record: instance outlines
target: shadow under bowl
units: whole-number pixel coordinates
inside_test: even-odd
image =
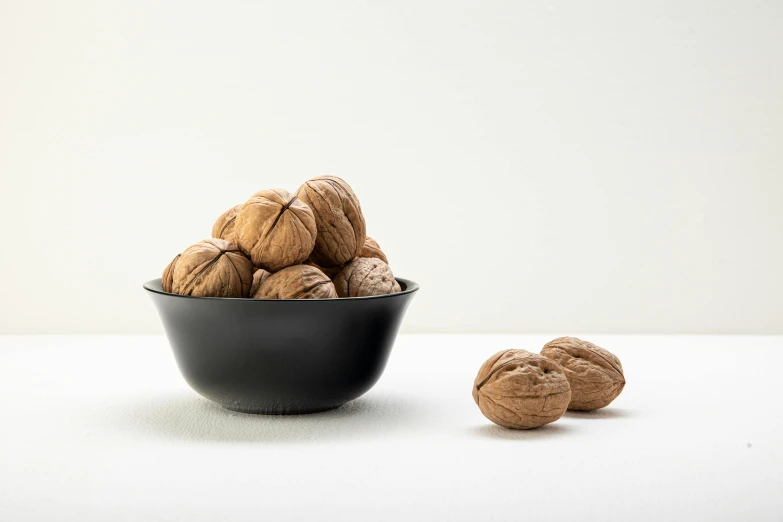
[[[379,379],[386,365],[404,314],[419,285],[411,281],[397,278],[403,291],[394,294],[356,298],[300,300],[221,298],[185,296],[163,292],[160,278],[143,284],[157,309],[180,371],[186,381],[196,392],[230,410],[248,413],[275,414],[295,414],[319,412],[336,408],[366,393]]]

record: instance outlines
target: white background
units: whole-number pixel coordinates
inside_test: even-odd
[[[388,253],[395,274],[418,281],[422,288],[406,318],[405,329],[416,332],[644,332],[783,333],[783,245],[783,66],[783,5],[778,2],[347,2],[73,2],[0,0],[0,216],[5,234],[0,261],[0,333],[159,332],[161,325],[140,284],[158,276],[175,253],[208,236],[216,216],[261,189],[280,186],[293,190],[308,177],[331,172],[350,181],[361,201],[371,233]]]

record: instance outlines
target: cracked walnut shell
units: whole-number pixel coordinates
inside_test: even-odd
[[[321,299],[338,297],[332,282],[327,276],[316,267],[309,265],[295,265],[283,269],[267,277],[260,285],[253,297],[264,299]]]
[[[316,242],[316,222],[312,211],[309,206],[297,197],[282,189],[258,191],[243,205],[236,218],[235,233],[235,240],[238,247],[251,258],[254,266],[275,272],[289,266],[300,264],[308,258]]]
[[[341,297],[359,297],[379,295],[384,295],[401,291],[401,288],[388,265],[380,259],[374,258],[356,258],[339,272],[334,278],[334,283],[337,293]]]
[[[541,354],[559,364],[563,369],[571,387],[572,394],[568,410],[591,411],[608,406],[622,391],[625,385],[625,379],[621,363],[618,358],[608,351],[589,342],[571,337],[562,337],[547,343],[542,350]]]
[[[253,268],[251,263],[234,244],[221,239],[211,238],[199,242],[186,249],[179,257],[173,267],[171,291],[176,294],[209,297],[247,297],[251,286],[253,275]]]
[[[311,259],[314,264],[327,268],[340,267],[348,263],[356,257],[364,244],[366,235],[366,225],[358,199],[348,184],[337,176],[322,176],[307,181],[298,189],[297,194],[313,211],[317,228],[317,235]]]
[[[212,231],[212,237],[226,240],[233,243],[235,239],[234,237],[236,216],[243,205],[239,204],[229,209],[220,216],[213,226]]]
[[[521,350],[505,350],[495,354],[482,365],[474,382],[473,397],[483,414],[491,421],[505,427],[515,429],[531,429],[556,421],[565,413],[571,397],[571,392],[568,380],[563,371],[556,363],[540,355]]]

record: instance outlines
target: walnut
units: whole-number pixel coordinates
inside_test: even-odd
[[[199,242],[183,251],[173,268],[172,283],[172,292],[183,295],[218,297],[248,297],[253,275],[253,268],[251,263],[233,243],[217,238],[211,238]]]
[[[355,258],[364,244],[366,233],[366,225],[358,199],[346,182],[335,176],[322,176],[307,181],[298,189],[297,194],[313,211],[317,227],[317,236],[311,258],[316,265],[328,268],[343,266]]]
[[[334,282],[337,293],[340,297],[357,297],[389,294],[401,291],[400,285],[395,279],[391,270],[387,264],[380,259],[372,258],[357,258],[335,275]]]
[[[497,353],[491,357],[482,365],[474,382],[473,397],[483,414],[491,421],[505,427],[515,429],[531,429],[556,421],[565,413],[571,397],[569,382],[560,366],[545,357],[522,350],[506,350]]]
[[[212,231],[212,237],[226,240],[230,242],[234,242],[235,222],[237,214],[243,205],[239,204],[229,209],[220,216],[213,226]]]
[[[177,254],[173,260],[166,266],[162,275],[162,288],[164,292],[172,293],[173,276],[174,268],[181,255],[182,254]]]
[[[317,268],[325,274],[331,279],[332,279],[341,271],[343,267],[334,267],[328,268],[320,266],[313,262],[310,257],[304,264]]]
[[[243,206],[236,217],[235,239],[239,248],[250,257],[255,266],[273,272],[277,271],[288,266],[300,264],[308,258],[315,244],[317,231],[313,211],[295,195],[293,196],[283,189],[258,191]]]
[[[380,248],[377,242],[373,239],[369,237],[366,237],[364,245],[360,251],[358,256],[354,260],[359,257],[374,258],[379,259],[388,264],[387,258]],[[311,257],[304,263],[309,265],[314,266],[323,272],[333,280],[337,275],[346,265],[331,267],[325,267],[318,265]],[[400,291],[398,289],[394,291]]]
[[[256,269],[253,275],[253,279],[249,295],[253,298],[260,285],[265,279],[271,275],[270,272],[263,269]]]
[[[388,264],[388,260],[386,256],[376,241],[372,238],[368,236],[365,240],[364,244],[360,250],[357,257],[371,258],[375,258],[379,259]]]
[[[295,265],[283,269],[267,277],[260,285],[253,297],[265,299],[313,299],[334,298],[338,297],[333,284],[326,275],[315,267],[308,265]]]
[[[622,366],[618,358],[608,351],[593,344],[573,337],[562,337],[547,343],[541,351],[542,355],[556,362],[563,368],[571,387],[571,399],[568,410],[592,411],[609,405],[622,391],[625,385],[625,380]]]

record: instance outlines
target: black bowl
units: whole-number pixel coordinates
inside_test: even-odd
[[[243,299],[184,296],[163,292],[160,278],[144,284],[158,311],[181,373],[190,386],[201,395],[231,410],[249,413],[280,414],[312,413],[336,408],[366,393],[379,379],[385,367],[405,311],[418,287],[414,282],[398,278],[402,291],[394,294],[357,298],[302,300]]]

